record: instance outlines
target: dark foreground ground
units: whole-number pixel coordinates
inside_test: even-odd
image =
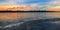
[[[29,20],[24,21],[20,21],[20,22],[14,24],[10,24],[3,27],[0,26],[0,30],[60,30],[60,18],[55,18],[51,19],[45,19],[35,20],[31,20],[27,21]]]

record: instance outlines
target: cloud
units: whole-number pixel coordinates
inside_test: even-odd
[[[10,4],[12,3],[18,5],[18,4],[21,5],[21,4],[33,4],[33,3],[40,3],[40,4],[45,4],[47,2],[48,3],[50,0],[46,0],[45,2],[44,0],[5,0],[2,2],[2,5],[3,3],[6,4],[6,3],[10,3]],[[0,0],[1,1],[1,0]],[[1,3],[1,2],[0,3]]]
[[[47,0],[49,1],[45,0],[47,1],[41,0],[6,0],[7,2],[0,3],[0,7],[1,5],[6,6],[10,6],[14,5],[18,6],[27,7],[26,9],[31,10],[48,10],[48,9],[56,6],[60,6],[60,0]]]
[[[40,4],[30,4],[26,5],[17,5],[19,6],[15,5],[10,5],[6,6],[8,5],[0,6],[0,10],[1,9],[5,10],[3,9],[7,10],[8,9],[14,11],[12,10],[18,11],[16,10],[21,11],[21,10],[24,11],[32,11],[30,10],[34,11],[32,10],[38,10],[40,6]],[[6,8],[5,9],[5,7],[6,7]]]
[[[57,9],[59,9],[58,6],[60,7],[60,0],[54,0],[48,3],[48,4],[46,4],[46,7],[48,11],[52,10],[51,11],[59,11]],[[57,9],[53,7],[57,7]],[[55,9],[56,9],[56,10]]]
[[[16,3],[12,0],[7,1],[9,0],[5,0],[8,2],[4,2],[0,3],[0,5],[15,5]]]
[[[60,11],[60,6],[55,6],[57,7],[48,8],[48,11]]]
[[[42,3],[42,5],[40,4],[41,7],[39,7],[41,11],[42,10],[48,10],[49,8],[53,8],[57,6],[60,6],[60,0],[53,0],[49,2],[48,3],[43,5]]]
[[[49,1],[48,5],[60,5],[60,0],[55,0],[50,2]]]

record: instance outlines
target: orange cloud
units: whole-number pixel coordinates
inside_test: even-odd
[[[8,10],[9,12],[9,10],[12,11],[29,11],[35,8],[37,8],[41,5],[37,4],[31,4],[29,5],[1,5],[0,7],[0,11]]]
[[[8,8],[18,7],[16,6],[0,6],[0,11],[7,10],[8,10]]]
[[[25,11],[31,9],[29,7],[19,6],[0,6],[0,11],[6,10],[10,11],[8,10],[13,11]]]
[[[60,11],[60,6],[55,6],[57,7],[48,8],[48,11]]]

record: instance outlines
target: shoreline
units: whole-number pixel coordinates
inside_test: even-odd
[[[6,13],[6,12],[10,13],[21,12],[60,12],[60,11],[0,11],[0,13]]]

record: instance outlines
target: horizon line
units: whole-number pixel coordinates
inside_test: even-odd
[[[20,12],[60,12],[60,11],[0,11],[0,13],[4,13],[7,12],[11,13]]]

